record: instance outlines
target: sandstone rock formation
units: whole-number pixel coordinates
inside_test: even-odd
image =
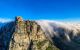
[[[0,50],[59,50],[59,48],[58,48],[54,45],[53,44],[45,35],[45,33],[41,28],[35,21],[31,21],[27,20],[25,21],[20,17],[16,17],[15,20],[15,22],[11,22],[10,25],[4,27],[6,28],[3,29],[2,27],[3,31],[1,32],[0,33]],[[5,31],[3,30],[5,29]]]

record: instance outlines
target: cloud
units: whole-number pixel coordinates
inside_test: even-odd
[[[4,18],[0,18],[0,22],[3,23],[12,21],[12,19]]]
[[[78,34],[80,30],[80,24],[72,23],[68,23],[56,21],[50,20],[38,20],[36,21],[38,25],[40,25],[42,29],[45,33],[45,34],[52,42],[51,38],[55,36],[57,37],[61,37],[59,36],[62,35],[66,37],[66,41],[71,41],[70,34],[72,31],[72,35],[74,38],[77,34],[78,36]]]

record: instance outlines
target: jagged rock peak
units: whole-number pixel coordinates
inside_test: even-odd
[[[58,48],[52,44],[53,43],[49,41],[45,35],[43,30],[41,28],[35,21],[31,21],[29,20],[23,21],[21,17],[19,16],[17,16],[15,21],[18,22],[16,24],[15,31],[12,36],[9,44],[11,44],[9,46],[9,50],[59,50],[59,48]]]
[[[22,17],[20,16],[16,16],[15,19],[15,21],[19,21],[17,22],[22,21],[23,21]]]

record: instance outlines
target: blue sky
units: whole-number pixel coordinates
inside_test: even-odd
[[[80,0],[0,0],[0,21],[2,18],[7,20],[7,19],[11,20],[9,19],[14,19],[15,16],[23,16],[24,19],[36,20],[41,19],[56,20],[67,21],[71,21],[69,20],[74,21],[80,21],[79,18],[80,20]]]

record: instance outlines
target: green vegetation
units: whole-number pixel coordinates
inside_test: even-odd
[[[42,41],[37,43],[38,49],[39,49],[48,41],[46,40]]]
[[[45,49],[48,50],[53,50],[53,47],[51,46],[49,46]]]

